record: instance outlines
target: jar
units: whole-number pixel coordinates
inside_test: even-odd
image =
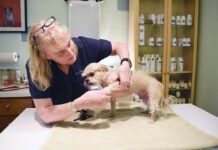
[[[10,85],[10,81],[9,76],[10,69],[3,69],[2,72],[2,84],[5,86]]]

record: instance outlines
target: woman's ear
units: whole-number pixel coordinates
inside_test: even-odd
[[[40,52],[40,54],[39,54],[42,58],[46,59],[50,59],[46,53],[44,52]]]

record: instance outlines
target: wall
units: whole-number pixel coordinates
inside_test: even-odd
[[[100,38],[108,39],[112,41],[120,41],[126,43],[128,43],[128,14],[129,7],[128,6],[129,1],[127,0],[104,0],[104,4],[102,5],[101,12],[101,17],[100,34]],[[103,60],[102,59],[102,63],[112,66],[118,66],[120,61],[118,56],[109,56],[109,57]]]
[[[217,11],[218,1],[216,0],[200,0],[200,9],[199,14],[200,18],[199,23],[199,35],[198,56],[197,71],[196,94],[196,105],[217,116],[218,116],[218,78],[218,71],[217,62],[216,62],[218,58],[218,32],[217,28],[218,26]]]

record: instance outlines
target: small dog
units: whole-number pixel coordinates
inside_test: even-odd
[[[14,26],[15,25],[15,21],[13,12],[13,8],[11,7],[6,7],[4,8],[5,14],[5,24],[6,28],[8,26]]]
[[[118,75],[118,69],[111,68],[102,64],[96,63],[90,63],[85,69],[82,74],[85,80],[85,84],[89,89],[93,86],[97,86],[100,88],[108,88],[110,89],[112,93],[112,97],[114,97],[111,101],[111,115],[114,115],[116,106],[116,103],[114,98],[127,96],[133,93],[137,94],[142,101],[147,107],[147,109],[150,114],[150,118],[152,122],[156,120],[156,116],[158,112],[162,112],[166,115],[163,111],[164,110],[163,108],[167,106],[169,102],[168,103],[168,98],[164,98],[164,88],[162,84],[156,79],[155,78],[137,71],[132,72],[131,80],[131,84],[129,88],[127,90],[120,92],[116,91],[116,87],[119,86],[119,82],[120,81],[114,80],[119,78]]]

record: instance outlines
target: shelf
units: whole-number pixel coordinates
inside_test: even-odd
[[[144,70],[138,69],[137,71],[143,72],[144,74],[153,75],[162,75],[162,72],[145,72]]]
[[[184,48],[182,49],[187,48],[191,48],[193,46],[170,46],[173,48],[179,49],[177,48]]]
[[[192,74],[192,72],[190,71],[177,71],[173,72],[169,72],[169,74]]]
[[[153,75],[162,75],[162,72],[149,72],[146,74]]]
[[[177,89],[173,88],[170,88],[169,91],[190,91],[192,89],[190,88],[185,89],[183,88]]]
[[[144,44],[146,45],[138,45],[139,47],[143,47],[156,48],[163,48],[163,46],[151,46]]]

